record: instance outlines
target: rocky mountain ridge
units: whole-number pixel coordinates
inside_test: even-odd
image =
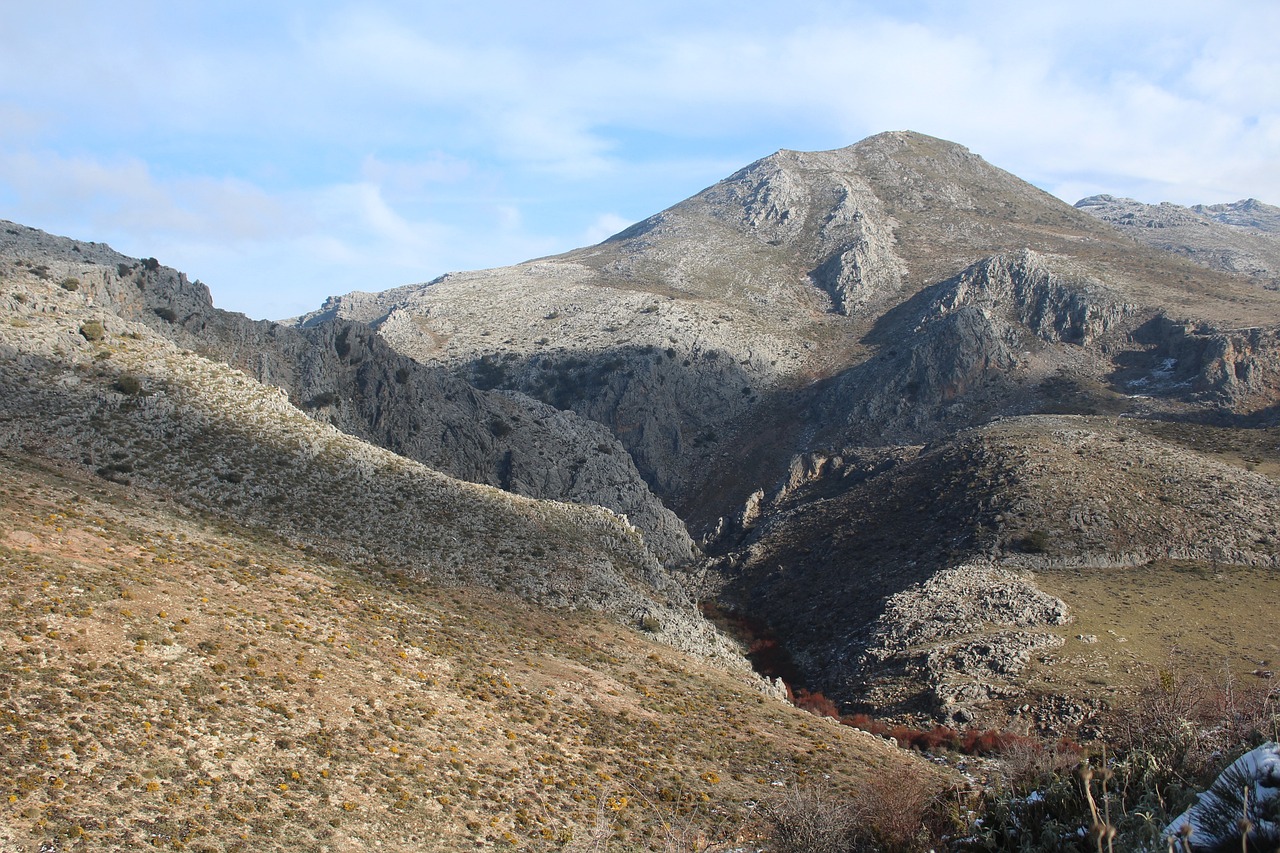
[[[1275,480],[1128,426],[1162,420],[1224,428],[1272,424],[1280,405],[1280,298],[1254,278],[1197,264],[1162,245],[1140,244],[1088,205],[1073,209],[955,144],[912,133],[888,133],[828,153],[780,151],[596,246],[499,270],[451,274],[428,284],[335,298],[300,324],[314,329],[346,317],[368,322],[399,352],[447,368],[478,386],[518,390],[607,426],[632,454],[645,481],[685,520],[711,556],[695,581],[699,592],[766,623],[788,648],[813,686],[864,708],[1002,718],[998,700],[1018,692],[1022,669],[1070,640],[1058,625],[1033,642],[1023,632],[1002,647],[1002,629],[956,640],[990,646],[1011,672],[1006,690],[948,692],[956,668],[919,650],[877,658],[866,651],[889,604],[940,572],[992,560],[992,596],[1017,585],[1000,572],[1052,567],[1092,572],[1162,560],[1274,565]],[[1217,211],[1265,223],[1265,206]],[[1222,488],[1244,501],[1222,504]],[[966,671],[993,671],[972,661]]]
[[[682,523],[651,494],[618,442],[601,427],[517,394],[492,394],[475,389],[446,372],[398,355],[364,325],[344,322],[302,332],[277,323],[256,321],[214,308],[208,289],[172,269],[116,254],[107,247],[81,244],[10,223],[0,223],[0,258],[41,258],[50,279],[71,276],[90,299],[116,316],[139,324],[179,345],[245,371],[262,382],[284,389],[292,402],[315,419],[458,478],[494,486],[526,496],[602,505],[625,515],[645,533],[647,543],[664,562],[678,566],[693,558],[693,547]]]
[[[1261,286],[1273,290],[1280,289],[1280,208],[1251,199],[1225,204],[1185,207],[1167,202],[1152,205],[1104,194],[1088,197],[1076,203],[1077,208],[1109,224],[1138,241],[1182,256],[1210,268],[1248,276]]]
[[[1191,394],[1151,395],[1165,407],[1268,409],[1275,401],[1259,382],[1245,391],[1231,376],[1272,376],[1276,354],[1268,333],[1238,332],[1277,314],[1277,299],[1237,277],[1210,272],[1157,250],[1140,248],[1108,226],[990,165],[961,146],[913,133],[889,133],[831,152],[779,152],[596,246],[499,270],[451,274],[428,284],[335,298],[300,323],[311,328],[343,316],[368,322],[399,352],[450,368],[477,386],[515,389],[605,425],[623,442],[648,484],[702,535],[762,485],[781,475],[790,456],[817,448],[881,442],[930,440],[998,415],[1039,411],[1049,402],[1038,389],[1044,382],[1081,381],[1127,391],[1112,378],[1123,370],[1135,381],[1174,357],[1180,381],[1194,375]],[[986,271],[1006,292],[976,282]],[[1197,338],[1194,345],[1172,330],[1180,325]]]
[[[81,465],[107,479],[167,495],[201,509],[225,513],[337,555],[354,564],[391,565],[437,584],[478,585],[513,593],[545,606],[598,609],[630,624],[645,623],[655,636],[743,671],[737,651],[702,619],[687,592],[661,567],[636,527],[608,509],[526,498],[496,488],[459,481],[316,420],[291,403],[286,392],[154,334],[150,327],[123,317],[109,291],[112,280],[99,263],[66,268],[5,258],[0,265],[7,286],[0,342],[6,368],[0,375],[0,441],[6,447]],[[555,435],[561,444],[575,435]]]
[[[668,567],[690,561],[694,534],[709,559],[680,574],[641,572],[642,588],[693,590],[765,624],[792,653],[809,687],[867,709],[1009,723],[1001,700],[1017,695],[1029,673],[1058,654],[1081,655],[1057,617],[1026,623],[977,616],[952,635],[908,642],[895,626],[912,614],[935,578],[960,599],[1039,599],[1033,572],[1098,572],[1170,562],[1268,567],[1276,562],[1276,448],[1268,444],[1280,407],[1280,295],[1249,276],[1200,265],[1162,247],[1143,244],[1084,208],[1071,208],[954,143],[897,131],[829,152],[780,151],[595,246],[502,269],[455,273],[382,293],[339,296],[291,324],[256,323],[214,310],[205,290],[153,262],[113,261],[99,248],[54,248],[95,258],[84,292],[153,334],[287,390],[289,401],[312,419],[452,474],[526,494],[602,505],[626,515]],[[1256,204],[1213,211],[1228,221],[1267,222],[1267,208]],[[518,568],[529,596],[556,580]],[[994,672],[1008,678],[985,693],[971,686]],[[1225,456],[1196,441],[1227,434]],[[690,638],[702,629],[662,611]]]

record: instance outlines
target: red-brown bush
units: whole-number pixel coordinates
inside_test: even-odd
[[[797,707],[819,716],[829,717],[833,719],[840,719],[839,710],[833,701],[824,696],[821,692],[811,692],[801,688],[792,695],[792,702]]]

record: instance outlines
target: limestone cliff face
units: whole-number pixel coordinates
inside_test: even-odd
[[[1072,264],[1027,250],[1016,253],[998,255],[978,263],[944,286],[943,291],[930,307],[929,313],[944,316],[964,306],[973,306],[991,316],[1003,315],[1006,321],[1020,325],[1037,338],[1047,343],[1069,343],[1087,346],[1102,338],[1135,312],[1136,306],[1125,304],[1116,292],[1101,282],[1073,269]]]
[[[647,545],[667,564],[684,564],[696,555],[683,523],[652,494],[619,441],[602,425],[513,392],[483,392],[438,367],[420,365],[393,352],[370,327],[345,321],[303,331],[310,345],[300,358],[296,396],[314,417],[461,479],[493,485],[520,495],[604,506],[624,515],[643,532]]]
[[[1199,377],[1201,387],[1216,395],[1233,408],[1255,411],[1277,404],[1280,400],[1280,328],[1254,328],[1206,335],[1206,344]]]
[[[1273,414],[1280,399],[1280,328],[1272,326],[1237,329],[1218,329],[1208,324],[1179,321],[1160,314],[1136,331],[1134,336],[1146,345],[1142,352],[1132,354],[1115,376],[1130,393],[1153,399],[1184,398],[1207,404],[1219,417],[1241,416],[1264,417]]]
[[[738,227],[769,245],[784,246],[813,267],[806,273],[813,283],[830,297],[833,310],[847,316],[867,310],[873,303],[889,301],[903,285],[908,266],[895,252],[894,221],[885,212],[883,203],[858,172],[842,170],[831,154],[782,151],[740,171],[704,193],[703,199],[713,216]]]
[[[1042,382],[1065,364],[1085,375],[1103,376],[1112,369],[1102,347],[1124,347],[1128,331],[1142,319],[1138,307],[1067,259],[1023,250],[982,259],[952,278],[928,288],[885,314],[865,340],[877,347],[878,354],[838,376],[830,386],[812,391],[809,419],[820,426],[819,439],[827,447],[932,441],[996,415],[1030,412],[1046,403]]]

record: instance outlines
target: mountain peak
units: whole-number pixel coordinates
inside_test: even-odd
[[[766,162],[793,163],[816,168],[857,169],[863,161],[885,158],[949,158],[982,160],[963,145],[910,130],[899,130],[878,133],[846,146],[832,149],[806,151],[783,148],[752,165]]]

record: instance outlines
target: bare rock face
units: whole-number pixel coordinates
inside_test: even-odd
[[[373,320],[380,336],[398,351],[422,364],[446,369],[481,390],[515,390],[608,427],[630,453],[646,482],[665,499],[675,502],[720,451],[730,432],[727,425],[747,413],[759,388],[768,386],[785,366],[796,364],[806,351],[804,341],[788,340],[753,316],[743,316],[703,299],[684,299],[621,285],[603,287],[589,278],[595,273],[577,259],[539,261],[509,269],[450,275],[428,285],[383,293],[380,316]],[[304,329],[318,329],[339,317],[368,316],[363,296],[334,300],[325,312],[302,319]]]
[[[80,288],[97,304],[125,319],[142,323],[178,344],[218,359],[286,392],[294,403],[313,418],[456,477],[502,488],[526,496],[602,505],[630,518],[662,561],[672,565],[688,563],[696,553],[682,522],[651,493],[618,441],[602,426],[516,394],[492,394],[477,390],[443,369],[418,363],[395,352],[368,326],[347,320],[304,330],[214,309],[207,287],[155,262],[125,258],[104,247],[93,247],[10,224],[2,244],[6,254],[36,256],[74,265]]]
[[[846,316],[865,311],[873,303],[884,303],[900,290],[907,274],[906,264],[894,251],[893,223],[872,188],[855,172],[842,170],[830,154],[782,151],[739,172],[708,190],[703,198],[712,215],[739,228],[771,246],[784,246],[815,264],[807,274],[814,285],[830,296],[833,310]]]
[[[1280,289],[1280,209],[1253,199],[1218,205],[1198,205],[1188,208],[1166,202],[1152,205],[1109,195],[1097,195],[1080,200],[1075,206],[1144,243],[1182,256],[1204,266],[1250,277],[1260,286],[1270,289]]]
[[[1226,225],[1249,228],[1275,235],[1280,233],[1280,207],[1264,203],[1256,199],[1251,198],[1232,203],[1211,205],[1198,204],[1192,207],[1195,212]]]
[[[420,365],[393,352],[370,327],[343,321],[302,332],[311,345],[300,356],[297,395],[316,418],[457,477],[528,496],[605,506],[624,515],[643,532],[646,543],[667,565],[687,564],[696,554],[684,524],[652,494],[619,441],[604,426],[515,392],[481,391],[440,368]]]
[[[990,314],[1004,313],[1007,319],[1024,327],[1042,341],[1050,343],[1063,342],[1086,346],[1100,339],[1135,311],[1135,306],[1125,304],[1116,292],[1081,271],[1073,271],[1070,263],[1054,265],[1053,260],[1028,250],[1013,254],[994,256],[971,267],[950,283],[931,306],[931,311],[943,316],[965,305],[972,305]]]
[[[1133,333],[1133,339],[1143,344],[1143,349],[1118,360],[1118,368],[1113,375],[1115,383],[1133,395],[1146,399],[1181,399],[1208,404],[1221,413],[1231,412],[1255,421],[1268,419],[1280,401],[1280,327],[1217,329],[1207,324],[1179,322],[1159,314]]]
[[[941,716],[953,722],[968,723],[976,717],[975,707],[998,697],[1018,695],[1016,680],[1034,655],[1061,647],[1065,638],[1045,629],[1066,624],[1069,618],[1065,603],[1040,591],[1029,577],[986,563],[970,563],[938,572],[930,578],[888,598],[874,626],[861,665],[872,680],[889,670],[907,673],[906,691],[916,690],[922,682],[932,693]],[[904,685],[894,678],[880,679],[867,691],[866,700],[882,706],[900,701]]]
[[[878,346],[879,354],[833,379],[833,388],[815,394],[810,421],[823,425],[819,440],[828,447],[878,444],[932,441],[998,414],[1020,414],[1045,404],[1041,385],[1058,365],[1102,377],[1111,367],[1098,351],[1104,346],[1123,346],[1125,331],[1140,319],[1138,306],[1070,260],[1026,250],[984,258],[953,277],[928,288],[884,315],[865,340]]]
[[[121,315],[99,287],[105,274],[98,263],[70,263],[47,257],[37,264],[0,255],[0,320],[0,450],[37,455],[90,470],[105,480],[150,491],[184,506],[260,527],[300,548],[318,548],[355,567],[392,568],[435,585],[479,585],[547,606],[595,610],[652,633],[655,638],[742,672],[747,668],[735,648],[703,619],[688,593],[659,562],[638,528],[603,507],[533,499],[449,476],[307,415],[279,387],[265,384],[217,359],[202,356]],[[477,408],[484,412],[578,421],[529,401],[515,400],[510,408]],[[556,449],[584,435],[545,424],[528,434],[546,433]],[[367,328],[348,324],[348,356],[359,351],[353,336]],[[553,466],[530,463],[528,476],[550,477]],[[572,489],[572,483],[552,481],[530,485]],[[597,476],[594,487],[628,487]],[[588,434],[607,437],[599,427],[588,426]],[[293,370],[306,374],[305,358]],[[337,406],[326,399],[315,407]]]

